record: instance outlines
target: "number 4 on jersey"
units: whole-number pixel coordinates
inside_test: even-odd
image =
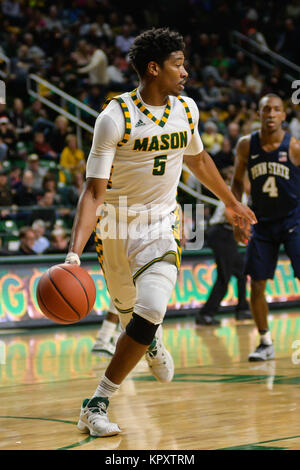
[[[276,180],[274,176],[269,176],[265,182],[262,188],[262,191],[269,194],[269,197],[276,198],[274,197],[278,197],[278,189],[276,185]]]
[[[164,175],[165,171],[167,156],[168,155],[162,155],[154,158],[153,172],[151,173],[154,175],[160,175],[158,176]]]

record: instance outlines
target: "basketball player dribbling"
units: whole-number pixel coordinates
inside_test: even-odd
[[[274,94],[269,94],[261,98],[259,105],[259,113],[261,124],[261,129],[240,139],[237,145],[237,158],[233,180],[232,190],[239,201],[242,197],[244,177],[247,170],[251,186],[251,198],[254,212],[259,222],[253,226],[251,235],[250,227],[244,228],[238,227],[234,228],[237,241],[246,242],[250,239],[246,252],[245,271],[251,278],[251,309],[260,337],[260,342],[256,350],[249,355],[249,361],[262,361],[274,358],[274,349],[268,325],[268,306],[265,296],[265,290],[267,279],[273,279],[277,262],[280,245],[283,244],[286,252],[291,261],[295,276],[300,280],[300,142],[282,129],[282,123],[285,119],[285,115],[283,103],[280,97]]]
[[[144,355],[155,378],[162,382],[169,382],[173,379],[174,365],[172,357],[163,345],[161,325],[175,284],[180,260],[180,249],[174,236],[177,186],[181,175],[183,158],[195,176],[221,199],[236,223],[248,226],[257,220],[251,210],[236,200],[203,147],[198,130],[199,113],[196,105],[192,99],[180,96],[188,75],[184,66],[184,44],[182,36],[165,28],[148,30],[136,38],[129,52],[131,62],[139,77],[139,88],[131,93],[125,93],[112,100],[96,120],[93,141],[87,164],[87,182],[78,204],[66,262],[79,264],[81,255],[85,245],[96,225],[96,248],[112,301],[118,312],[124,330],[119,337],[114,354],[93,396],[83,401],[78,424],[78,429],[94,436],[110,436],[121,432],[118,425],[109,421],[107,411],[109,400],[119,388],[121,383]],[[115,229],[107,236],[106,228],[110,223]],[[141,224],[131,225],[135,218],[144,220]],[[103,209],[99,221],[97,214],[100,205]],[[128,230],[128,222],[133,230]]]

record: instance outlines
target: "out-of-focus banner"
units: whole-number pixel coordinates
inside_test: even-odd
[[[26,264],[18,264],[16,257],[13,265],[11,259],[6,263],[3,257],[0,266],[0,328],[12,327],[54,325],[51,321],[45,318],[39,308],[36,297],[36,289],[39,279],[49,267],[63,261],[56,259],[46,259],[43,263],[41,259],[34,263],[26,259]],[[168,306],[167,316],[177,315],[187,309],[196,309],[205,303],[217,274],[215,264],[210,255],[183,256],[176,286],[174,290]],[[294,278],[290,262],[283,254],[279,259],[274,280],[267,282],[267,299],[269,303],[293,302],[300,299],[300,282]],[[89,272],[95,283],[97,290],[96,302],[92,311],[82,322],[98,322],[106,314],[109,303],[109,296],[103,274],[97,261],[93,256],[88,261],[83,261],[82,266]],[[222,303],[223,307],[237,304],[237,280],[232,276],[226,296]],[[248,286],[248,298],[249,296],[249,284]]]

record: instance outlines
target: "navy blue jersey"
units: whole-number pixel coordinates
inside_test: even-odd
[[[271,152],[267,152],[262,149],[260,143],[259,130],[251,134],[250,147],[250,151],[248,163],[248,173],[251,185],[251,191],[252,207],[259,221],[266,221],[279,219],[289,216],[300,209],[300,167],[295,166],[291,161],[289,157],[289,147],[291,136],[287,131],[279,147]]]

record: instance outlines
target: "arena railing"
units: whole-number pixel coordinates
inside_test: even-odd
[[[86,113],[95,118],[98,118],[99,113],[70,95],[64,92],[44,79],[35,74],[29,74],[27,78],[27,90],[30,95],[55,111],[59,114],[64,116],[76,125],[76,132],[79,148],[82,148],[82,129],[90,133],[93,133],[93,127],[88,124],[82,119],[81,114],[82,112]],[[60,106],[47,97],[50,92],[52,96],[57,94],[60,98]],[[75,115],[65,109],[70,103],[75,109]],[[35,84],[35,88],[33,88],[33,84]]]
[[[300,67],[296,64],[287,59],[281,55],[275,52],[252,39],[237,31],[231,31],[231,45],[234,49],[239,50],[259,64],[269,69],[273,69],[275,65],[280,65],[286,70],[283,74],[284,78],[290,81],[296,80],[299,76],[300,71]]]

